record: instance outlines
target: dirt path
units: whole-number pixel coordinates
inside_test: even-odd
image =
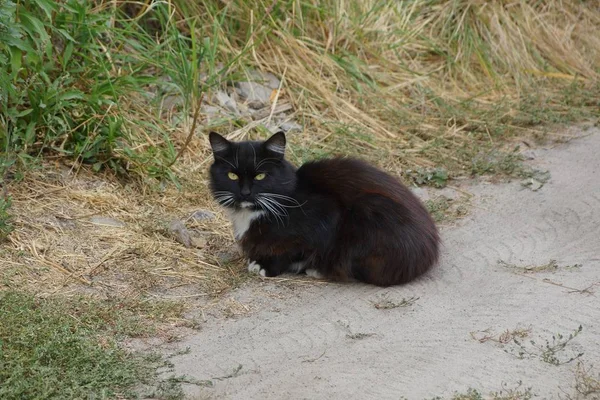
[[[248,315],[231,319],[209,318],[200,333],[178,344],[179,348],[190,347],[190,353],[172,358],[178,373],[202,380],[213,379],[214,387],[185,385],[190,398],[263,399],[383,399],[447,397],[474,387],[485,394],[502,389],[503,382],[513,389],[519,380],[542,398],[549,399],[574,393],[574,369],[578,361],[600,366],[600,170],[600,131],[596,129],[587,136],[549,150],[536,150],[535,167],[550,170],[551,180],[537,192],[525,188],[517,181],[507,184],[464,187],[474,195],[471,214],[452,227],[443,228],[444,250],[440,267],[424,279],[409,285],[385,289],[356,284],[333,284],[286,286],[268,281],[250,284],[232,294],[233,299],[251,310]],[[583,351],[578,360],[559,366],[551,365],[552,359],[529,344],[530,339],[541,345],[555,333],[568,335],[581,325],[584,330],[561,351],[547,353],[562,362]],[[506,330],[529,336],[522,339],[529,354],[519,360],[519,347],[505,334]],[[383,308],[410,298],[410,304],[389,309]]]

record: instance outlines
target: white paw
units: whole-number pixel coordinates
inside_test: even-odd
[[[261,265],[254,261],[251,261],[248,265],[247,270],[248,268],[248,272],[253,273],[259,273],[259,272],[262,268],[261,269]]]
[[[266,270],[261,267],[261,265],[254,261],[251,261],[248,265],[248,272],[252,273],[257,274],[264,277],[266,276]]]
[[[307,276],[312,277],[316,279],[323,279],[324,277],[325,276],[315,269],[306,269],[305,272]]]

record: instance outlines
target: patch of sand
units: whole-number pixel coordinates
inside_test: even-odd
[[[580,360],[600,366],[600,222],[600,131],[596,128],[590,135],[552,149],[539,149],[533,166],[551,171],[551,180],[534,192],[517,182],[495,185],[476,184],[462,188],[474,194],[471,213],[454,226],[441,229],[444,242],[442,259],[438,268],[426,277],[407,285],[385,289],[361,284],[326,284],[302,286],[284,286],[271,280],[248,284],[231,294],[234,300],[248,305],[249,313],[235,318],[208,318],[201,331],[176,345],[181,348],[190,347],[190,353],[173,357],[176,373],[203,380],[227,376],[242,366],[231,378],[213,379],[214,387],[185,385],[189,398],[263,399],[383,399],[447,397],[474,387],[485,394],[502,389],[503,382],[514,388],[519,380],[543,399],[557,398],[564,393],[573,393],[575,362],[556,366],[542,360],[541,354],[528,343],[532,339],[542,346],[554,333],[569,334],[582,325],[583,331],[555,356],[562,362],[582,352]],[[503,332],[517,329],[530,330],[528,337],[521,339],[532,355],[519,360],[517,345],[505,336],[503,340],[475,340],[489,335],[498,339]],[[380,308],[374,306],[382,297],[396,303],[413,297],[419,299],[405,306]],[[540,268],[528,273],[525,267],[547,265],[555,259],[557,268]]]

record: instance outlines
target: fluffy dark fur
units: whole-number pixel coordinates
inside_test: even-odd
[[[275,276],[287,271],[296,272],[315,270],[329,279],[344,281],[353,279],[381,286],[387,286],[409,282],[425,272],[437,262],[440,239],[435,225],[425,208],[412,192],[393,177],[360,160],[345,158],[336,158],[306,163],[297,170],[284,159],[285,135],[280,132],[264,142],[230,142],[214,132],[209,135],[215,159],[210,171],[211,189],[216,200],[228,210],[233,221],[237,239],[244,253],[251,262],[249,268],[266,276]]]

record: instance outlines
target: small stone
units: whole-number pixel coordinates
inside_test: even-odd
[[[175,219],[170,222],[168,228],[169,231],[179,243],[183,244],[186,248],[191,248],[193,244],[192,238],[189,232],[185,226],[182,221]]]
[[[236,103],[226,92],[218,90],[214,95],[214,98],[218,103],[220,106],[226,109],[235,114],[239,114],[239,111]]]
[[[428,192],[425,188],[419,187],[412,187],[411,190],[421,201],[426,201],[430,199],[430,196]]]
[[[250,70],[250,75],[253,80],[266,86],[272,89],[278,89],[280,85],[280,80],[273,74],[269,72],[263,72],[255,70]]]
[[[540,190],[544,185],[544,183],[532,178],[531,178],[527,180],[523,182],[522,181],[522,186],[526,187],[535,192],[536,191]]]
[[[249,107],[256,109],[259,109],[266,106],[270,104],[270,100],[272,92],[272,89],[261,84],[254,82],[235,82],[236,91],[243,100],[245,100]]]
[[[458,191],[452,188],[446,187],[435,191],[437,195],[438,194],[447,198],[448,199],[453,200],[457,200],[461,198],[461,192]]]
[[[71,219],[56,216],[55,218],[56,222],[57,225],[64,229],[73,229],[77,227],[77,225],[75,221]]]
[[[197,221],[201,221],[214,219],[216,215],[212,212],[207,210],[201,210],[203,209],[194,211],[190,217],[191,218]]]
[[[526,150],[525,150],[520,153],[524,160],[532,160],[536,159],[537,156],[535,151],[530,149]]]
[[[109,217],[94,216],[96,217],[92,217],[88,220],[93,224],[103,226],[117,227],[120,228],[124,227],[127,225],[123,222]]]
[[[206,247],[207,243],[207,242],[206,238],[200,236],[196,236],[191,238],[191,242],[193,246],[194,247],[200,249]]]
[[[201,110],[203,114],[212,115],[217,115],[221,113],[221,109],[219,107],[203,104],[201,108]]]
[[[185,102],[183,96],[179,95],[168,95],[163,98],[162,104],[162,108],[166,110],[171,110],[178,107],[182,106]]]
[[[293,131],[297,131],[302,132],[303,128],[301,125],[293,121],[287,121],[280,124],[280,129],[286,133]]]

